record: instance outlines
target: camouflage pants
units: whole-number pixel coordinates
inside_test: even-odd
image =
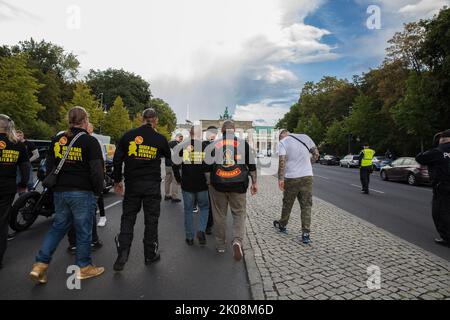
[[[309,176],[310,177],[306,177],[291,179],[285,179],[285,188],[283,200],[282,215],[281,220],[279,221],[281,225],[285,226],[288,224],[293,205],[297,198],[300,204],[301,212],[302,232],[310,232],[311,218],[312,199],[312,195],[313,177]]]

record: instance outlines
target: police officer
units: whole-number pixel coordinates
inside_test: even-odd
[[[159,260],[160,256],[158,252],[158,224],[160,213],[161,191],[161,157],[170,158],[171,153],[169,145],[165,137],[155,131],[158,121],[157,115],[154,109],[148,108],[143,113],[143,125],[124,134],[119,143],[114,158],[114,172],[115,184],[114,189],[117,194],[123,195],[124,186],[122,182],[122,166],[125,162],[124,170],[125,188],[120,233],[116,239],[118,256],[114,266],[114,271],[122,271],[128,259],[133,237],[133,231],[137,215],[143,206],[145,223],[144,244],[145,265]]]
[[[432,216],[437,230],[441,238],[435,239],[436,243],[450,247],[450,129],[436,135],[435,139],[434,148],[428,151],[421,153],[416,156],[416,161],[423,165],[427,165],[432,183],[433,187]]]
[[[368,143],[365,143],[361,152],[359,156],[360,174],[360,178],[362,187],[362,191],[360,191],[364,194],[369,194],[369,190],[370,176],[372,174],[373,170],[373,159],[375,155],[375,151],[374,150],[370,148]]]
[[[21,143],[15,133],[14,122],[6,115],[0,114],[0,203],[0,270],[2,266],[3,257],[7,247],[8,228],[9,216],[9,210],[14,200],[16,192],[21,193],[26,192],[27,182],[28,184],[31,165],[29,161],[28,154],[25,145]],[[18,167],[22,178],[17,185],[16,182],[17,169]]]

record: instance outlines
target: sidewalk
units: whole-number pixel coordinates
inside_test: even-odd
[[[276,178],[270,176],[261,176],[259,180],[260,193],[248,201],[247,239],[245,246],[245,257],[253,299],[283,300],[320,299],[345,300],[350,299],[450,299],[450,263],[419,248],[318,198],[314,199],[311,237],[313,242],[308,246],[302,245],[297,238],[300,232],[300,209],[297,201],[292,212],[287,235],[276,232],[271,223],[280,217],[282,200],[282,193],[278,190]],[[369,289],[367,283],[370,276],[367,270],[371,266],[379,267],[381,274],[381,289]]]

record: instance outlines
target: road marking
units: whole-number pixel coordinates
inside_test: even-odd
[[[329,178],[315,174],[316,177],[322,178],[328,180],[330,180],[330,178]]]
[[[112,204],[107,206],[106,208],[105,206],[105,210],[107,210],[121,203],[122,203],[121,199],[120,201],[117,201]]]
[[[384,194],[386,193],[378,190],[372,189],[369,188],[369,190],[377,193]],[[351,184],[351,186],[359,188],[361,188],[361,186],[359,185]]]

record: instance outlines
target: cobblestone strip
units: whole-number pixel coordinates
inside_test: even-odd
[[[247,240],[244,248],[246,262],[253,298],[258,300],[317,299],[345,300],[352,299],[450,299],[450,263],[371,224],[337,207],[318,198],[314,199],[311,237],[313,242],[305,247],[298,239],[300,228],[300,209],[298,203],[294,206],[287,235],[277,232],[272,225],[273,220],[280,218],[282,196],[277,187],[276,178],[264,175],[260,180],[260,193],[248,201]],[[381,289],[374,289],[373,272],[369,274],[367,269],[371,267],[380,270]]]

